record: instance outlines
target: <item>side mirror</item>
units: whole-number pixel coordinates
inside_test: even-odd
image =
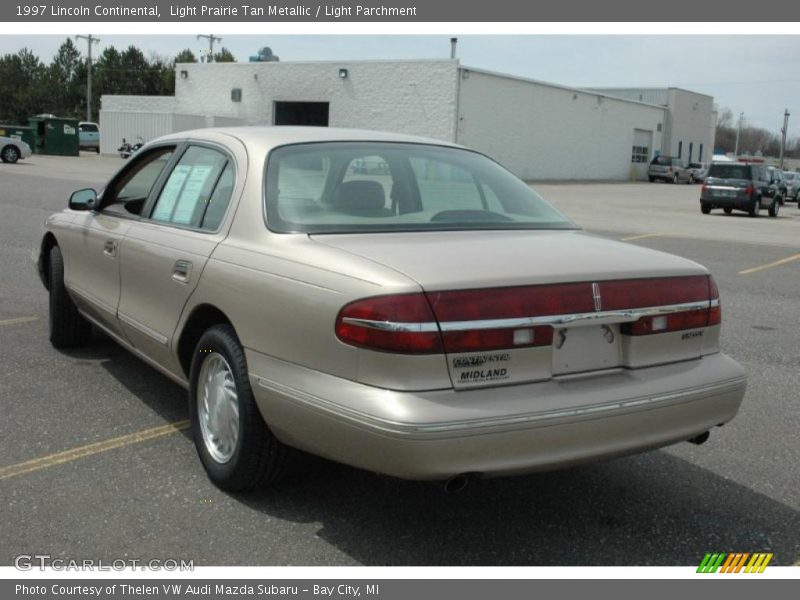
[[[73,192],[70,197],[69,202],[69,208],[73,210],[84,211],[94,210],[97,205],[97,192],[91,188],[86,188]]]

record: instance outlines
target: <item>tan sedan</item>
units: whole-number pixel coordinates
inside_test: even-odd
[[[213,129],[171,135],[146,145],[113,177],[102,192],[75,191],[66,210],[50,216],[33,256],[50,295],[50,340],[58,348],[87,343],[93,325],[188,390],[195,446],[209,475],[222,488],[237,490],[273,482],[283,471],[291,447],[352,465],[405,478],[447,481],[449,489],[460,489],[470,476],[511,474],[563,467],[686,441],[704,442],[710,429],[734,418],[745,392],[745,372],[719,349],[721,311],[717,288],[706,268],[682,258],[585,234],[511,173],[478,152],[432,140],[366,131],[278,127]]]

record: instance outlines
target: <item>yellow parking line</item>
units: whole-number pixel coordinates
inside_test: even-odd
[[[118,448],[172,434],[186,429],[191,425],[187,419],[169,424],[140,431],[56,453],[8,466],[0,468],[0,480],[28,473]]]
[[[634,236],[626,237],[619,239],[622,241],[629,241],[648,238],[668,236],[670,234],[662,233],[648,233],[646,234],[636,235]]]
[[[762,265],[743,270],[738,273],[744,275],[764,270],[778,266],[800,259],[800,253]]]
[[[0,326],[7,325],[11,325],[25,323],[35,321],[39,318],[35,316],[29,316],[27,317],[21,317],[3,320],[0,320]]]

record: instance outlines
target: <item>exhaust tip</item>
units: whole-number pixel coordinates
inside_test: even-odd
[[[709,439],[710,435],[710,431],[706,431],[688,440],[687,441],[695,445],[701,445],[705,443]]]
[[[459,474],[445,481],[443,485],[443,491],[447,494],[455,494],[463,491],[469,483],[471,477],[467,474]]]

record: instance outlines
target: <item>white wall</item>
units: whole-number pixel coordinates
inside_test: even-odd
[[[683,142],[681,157],[685,162],[689,162],[689,146],[693,143],[692,161],[698,162],[699,148],[703,144],[703,151],[702,162],[709,162],[713,153],[715,134],[715,123],[712,97],[676,88],[669,88],[669,104],[670,118],[664,146],[664,153],[669,155],[678,156],[679,142]]]
[[[239,119],[249,125],[273,125],[273,102],[278,101],[306,101],[329,102],[329,126],[334,127],[347,127],[408,133],[452,141],[455,127],[455,93],[457,78],[457,62],[452,60],[305,62],[176,64],[176,111],[181,112]],[[231,91],[234,87],[242,90],[241,102],[231,101]],[[345,80],[339,77],[339,68],[347,68],[348,76]]]
[[[661,134],[656,130],[665,117],[665,108],[612,98],[584,91],[464,68],[460,81],[458,142],[486,153],[526,180],[543,179],[562,179],[629,180],[632,172],[631,154],[635,129],[653,131],[653,148],[661,147]]]

